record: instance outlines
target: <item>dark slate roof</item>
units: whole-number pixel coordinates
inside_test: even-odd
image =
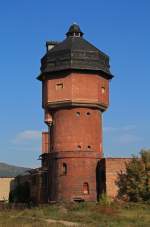
[[[56,44],[52,49],[48,50],[46,54],[41,60],[41,75],[37,78],[42,80],[41,76],[44,72],[45,75],[47,73],[59,71],[71,69],[83,70],[87,70],[100,71],[107,75],[107,78],[111,79],[113,77],[112,76],[109,69],[110,68],[109,63],[109,57],[86,40],[83,37],[83,33],[78,25],[74,24],[69,28],[69,29],[65,36],[67,36],[65,40]]]

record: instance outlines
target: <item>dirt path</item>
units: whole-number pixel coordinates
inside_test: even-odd
[[[72,226],[76,226],[74,227],[79,226],[80,226],[80,224],[73,222],[61,220],[47,219],[43,219],[43,221],[46,221],[48,223],[52,223],[63,224],[63,225],[71,227]]]
[[[48,218],[50,219],[41,218],[39,218],[37,219],[44,222],[47,222],[49,224],[55,223],[56,224],[63,224],[63,225],[71,227],[72,226],[76,227],[77,226],[82,226],[78,223],[73,222],[62,220],[57,220]],[[22,216],[18,215],[19,218],[23,218],[30,219],[34,220],[38,218],[33,217]],[[11,216],[11,218],[15,218],[18,216]]]

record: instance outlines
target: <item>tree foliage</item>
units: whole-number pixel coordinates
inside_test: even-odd
[[[120,198],[126,198],[130,201],[138,202],[141,201],[150,201],[150,150],[142,150],[140,153],[140,157],[137,157],[133,156],[132,160],[128,163],[126,165],[126,170],[123,174],[123,172],[119,173],[118,178],[117,185],[119,186],[119,190],[118,195]]]

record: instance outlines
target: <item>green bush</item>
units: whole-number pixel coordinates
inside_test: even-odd
[[[126,171],[124,174],[123,172],[119,173],[118,178],[117,184],[119,187],[119,191],[118,196],[121,198],[126,198],[130,201],[136,202],[143,201],[149,201],[150,199],[150,150],[143,150],[140,152],[140,156],[139,158],[134,156],[130,162],[126,164]]]
[[[99,203],[102,205],[107,206],[111,205],[112,201],[112,199],[107,196],[106,193],[102,193],[100,197],[99,198]]]

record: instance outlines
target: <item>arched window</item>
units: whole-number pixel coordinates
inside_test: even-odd
[[[89,185],[86,181],[83,185],[83,194],[87,194],[85,195],[89,194]]]
[[[67,164],[65,163],[63,163],[63,175],[67,175]]]

